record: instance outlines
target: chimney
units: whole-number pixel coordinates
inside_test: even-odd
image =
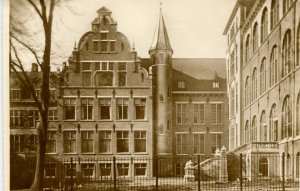
[[[38,72],[38,67],[37,63],[32,63],[32,67],[31,72]]]

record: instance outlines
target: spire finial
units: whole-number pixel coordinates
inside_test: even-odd
[[[162,0],[160,2],[160,14],[162,11],[162,3],[163,5]]]
[[[132,50],[135,51],[135,47],[134,36],[133,38],[133,43]]]
[[[76,39],[74,45],[74,50],[78,49],[77,48]]]

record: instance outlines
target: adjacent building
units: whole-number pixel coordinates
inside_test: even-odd
[[[156,157],[192,156],[201,155],[209,156],[224,145],[227,146],[227,101],[225,59],[206,59],[172,58],[173,52],[162,14],[160,12],[158,27],[151,47],[149,51],[150,58],[140,58],[135,49],[129,42],[126,36],[117,30],[117,23],[112,17],[112,12],[103,6],[97,11],[98,15],[92,23],[91,30],[81,36],[79,41],[74,47],[72,54],[62,70],[53,75],[53,104],[49,112],[50,127],[48,133],[47,155],[54,159],[68,161],[72,158],[76,166],[68,166],[88,177],[112,176],[112,156],[116,157],[117,173],[121,176],[153,176],[152,160],[144,160]],[[34,148],[29,153],[26,144],[25,134],[29,134],[29,145],[34,145],[36,137],[35,127],[38,122],[38,114],[31,98],[25,99],[23,95],[27,91],[16,81],[16,76],[11,75],[12,80],[17,82],[11,84],[11,149],[20,156],[34,155]],[[168,174],[181,174],[185,160],[179,163],[174,160],[168,168]],[[31,122],[27,129],[24,122],[22,110],[28,110],[28,116]],[[46,165],[46,173],[54,174],[57,167],[49,166],[52,170],[48,170]],[[32,73],[39,74],[37,65],[33,64]]]
[[[300,2],[296,0],[258,0],[252,1],[241,0],[237,1],[224,31],[227,38],[227,42],[226,59],[228,84],[227,89],[229,97],[229,149],[236,153],[243,153],[249,156],[254,154],[262,156],[257,162],[246,161],[251,170],[246,170],[250,177],[251,173],[269,176],[283,173],[281,164],[280,169],[272,168],[275,164],[272,157],[277,156],[282,156],[279,160],[285,160],[284,172],[287,178],[299,178],[300,134],[300,73],[299,66],[300,62],[299,58],[300,45],[299,41],[300,35]]]

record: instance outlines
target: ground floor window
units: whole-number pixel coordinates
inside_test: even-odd
[[[299,177],[300,171],[300,165],[299,167],[300,159],[300,152],[298,152],[296,158],[296,178],[299,178],[300,176]]]
[[[178,176],[182,176],[183,175],[184,165],[183,163],[176,163],[175,166],[175,175]]]
[[[117,171],[119,176],[128,176],[129,170],[129,163],[120,163],[118,164],[117,165]]]
[[[135,165],[134,163],[134,168],[135,176],[145,176],[146,174],[146,168],[147,164],[145,163],[136,163]]]
[[[101,163],[100,166],[100,176],[111,176],[111,163]]]
[[[64,165],[65,169],[65,175],[66,177],[70,177],[73,176],[73,178],[76,174],[76,165],[74,164],[66,164]]]
[[[265,158],[261,158],[259,161],[259,175],[262,176],[268,176],[268,160]]]
[[[92,163],[83,163],[82,166],[82,172],[84,177],[93,177],[94,175],[94,164]]]
[[[49,164],[45,164],[44,172],[45,178],[55,178],[56,172],[56,164],[52,163],[47,163]]]

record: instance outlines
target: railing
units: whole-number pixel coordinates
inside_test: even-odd
[[[266,149],[273,152],[276,149],[278,149],[278,143],[276,142],[251,142],[242,145],[234,149],[233,151],[237,153],[242,153],[246,151],[250,151],[254,149],[255,149],[256,153],[257,151],[259,152],[261,148],[261,151],[266,152]]]
[[[300,163],[299,156],[279,156],[275,154],[253,154],[249,155],[239,155],[229,154],[222,158],[208,156],[160,157],[146,157],[142,158],[128,157],[98,157],[90,158],[78,157],[59,159],[52,158],[47,156],[44,173],[45,177],[44,185],[45,189],[52,190],[101,191],[114,191],[149,190],[154,191],[163,190],[167,191],[178,190],[195,190],[199,191],[218,190],[236,190],[240,191],[247,190],[270,190],[274,191],[291,190],[299,190],[299,179],[296,177],[298,172],[294,172],[296,168],[291,165]],[[31,184],[34,176],[35,160],[28,160],[11,158],[11,189],[23,189],[28,188]],[[211,168],[208,174],[205,169],[210,165],[220,165],[226,164],[226,176],[229,181],[219,182],[220,176],[224,176],[219,168]],[[187,161],[197,165],[189,172],[194,178],[190,180],[184,178],[186,174]],[[296,161],[293,163],[288,163],[291,161]]]

